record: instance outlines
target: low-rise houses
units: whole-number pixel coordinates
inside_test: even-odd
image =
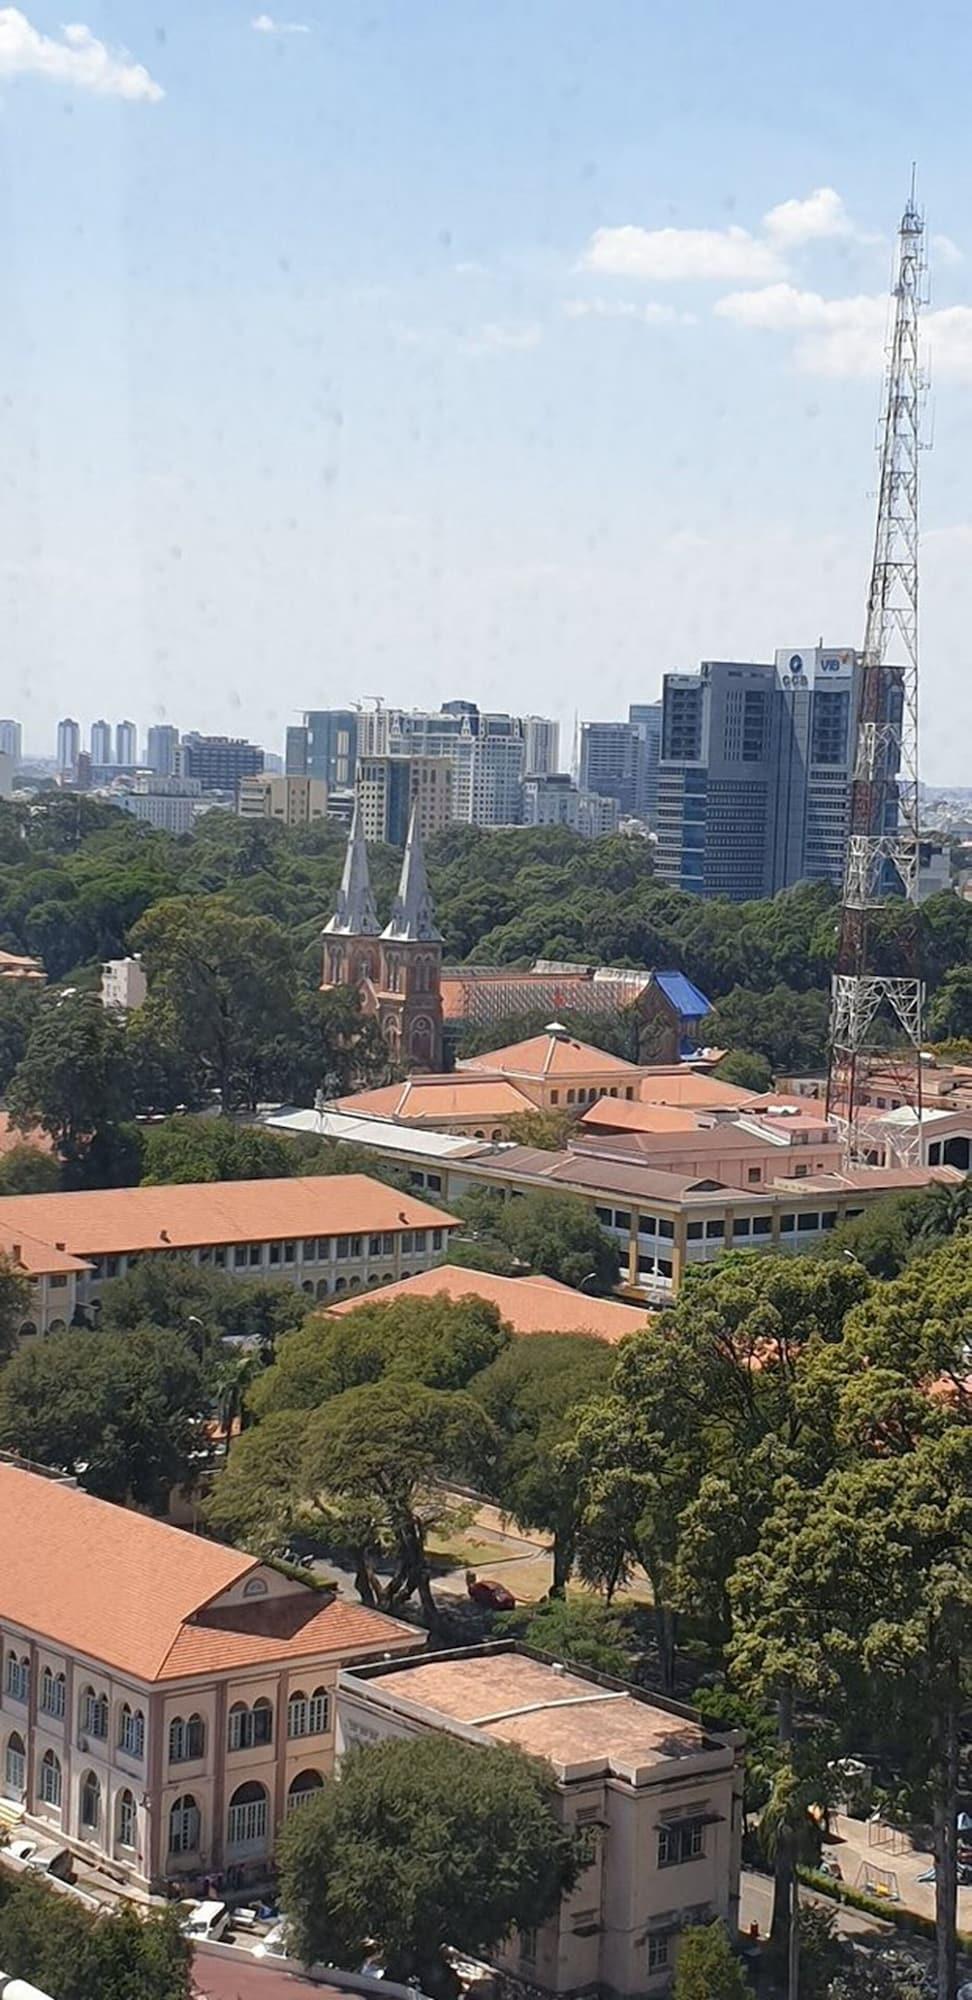
[[[556,1812],[583,1840],[585,1866],[554,1917],[535,1932],[518,1933],[494,1955],[497,1966],[546,1993],[658,1994],[668,1989],[682,1934],[693,1925],[722,1917],[734,1935],[737,1928],[741,1853],[743,1765],[741,1734],[709,1731],[692,1709],[577,1666],[567,1668],[507,1642],[444,1655],[341,1669],[338,1679],[337,1756],[358,1745],[443,1731],[483,1748],[508,1743],[549,1762],[556,1776]]]
[[[267,1879],[279,1823],[317,1790],[333,1768],[336,1678],[340,1665],[415,1651],[426,1636],[407,1624],[295,1582],[254,1558],[86,1495],[68,1482],[0,1462],[0,1507],[4,1549],[0,1572],[0,1781],[0,1817],[7,1825],[22,1817],[123,1881],[156,1889],[172,1879],[222,1876],[227,1885]]]
[[[31,1314],[20,1327],[20,1337],[62,1330],[80,1307],[89,1313],[98,1303],[104,1282],[125,1274],[146,1256],[177,1256],[240,1278],[258,1276],[286,1279],[317,1300],[391,1282],[428,1267],[439,1259],[458,1220],[424,1201],[360,1174],[116,1189],[0,1198],[0,1247],[32,1284]]]

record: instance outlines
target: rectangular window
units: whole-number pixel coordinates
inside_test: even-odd
[[[278,1242],[271,1242],[269,1248],[269,1261],[271,1266],[279,1266],[281,1259],[281,1244]]]
[[[673,1240],[674,1236],[674,1222],[665,1218],[659,1218],[658,1225],[658,1234],[660,1238],[667,1240]]]
[[[218,1246],[214,1249],[213,1256],[214,1265],[218,1268],[225,1268],[226,1264],[226,1250],[224,1246]]]
[[[352,1258],[360,1258],[363,1254],[363,1238],[359,1235],[350,1237],[350,1249],[349,1253]]]
[[[416,1253],[424,1253],[427,1248],[427,1232],[424,1230],[418,1230],[414,1232],[414,1248]]]
[[[835,1228],[837,1223],[837,1211],[824,1211],[821,1215],[821,1228],[826,1231]]]
[[[442,1180],[440,1174],[429,1172],[426,1178],[426,1185],[430,1191],[441,1192]]]
[[[557,1106],[559,1103],[559,1090],[553,1089],[550,1093],[550,1100],[551,1106]]]
[[[658,1835],[658,1864],[659,1868],[680,1865],[704,1856],[704,1825],[699,1819],[688,1819],[660,1827]]]
[[[649,1934],[647,1941],[647,1974],[652,1975],[668,1968],[670,1962],[669,1951],[669,1938],[667,1934]]]
[[[750,1184],[757,1183],[761,1180],[761,1168],[757,1166],[748,1168],[747,1177]]]
[[[792,1213],[781,1214],[780,1221],[780,1229],[781,1233],[791,1233],[795,1231],[796,1223],[796,1216]]]
[[[640,1234],[657,1234],[659,1226],[658,1218],[650,1214],[642,1213],[639,1219],[638,1229]]]
[[[263,1246],[260,1244],[251,1244],[249,1247],[249,1263],[251,1267],[259,1267],[262,1263],[262,1256]]]
[[[372,1257],[377,1257],[381,1255],[382,1249],[382,1236],[379,1234],[369,1236],[369,1255]]]
[[[701,1240],[704,1232],[704,1224],[700,1221],[690,1222],[687,1225],[687,1240],[692,1241]]]
[[[629,1211],[618,1209],[614,1211],[614,1227],[623,1232],[630,1232],[631,1216]]]
[[[798,1233],[807,1233],[816,1231],[819,1227],[819,1212],[807,1212],[799,1215],[797,1222]]]
[[[317,1251],[318,1261],[330,1262],[332,1258],[331,1239],[327,1237],[318,1238]]]
[[[657,1272],[658,1276],[664,1279],[670,1280],[673,1272],[673,1267],[672,1260],[660,1257],[657,1260]]]
[[[432,1246],[434,1251],[440,1251],[443,1246],[444,1231],[440,1228],[432,1230]]]
[[[534,1965],[536,1959],[537,1941],[537,1929],[522,1930],[519,1934],[519,1955],[521,1963]]]
[[[596,1217],[599,1223],[605,1227],[612,1227],[613,1211],[609,1208],[597,1206],[595,1210]]]
[[[49,1277],[49,1287],[52,1289],[60,1289],[66,1287],[67,1283],[66,1276],[59,1274],[54,1274]]]
[[[752,1219],[752,1236],[769,1236],[772,1231],[772,1218],[768,1216],[757,1216]]]
[[[338,1260],[343,1261],[347,1260],[349,1253],[349,1244],[350,1238],[346,1235],[341,1235],[336,1238],[336,1256]]]
[[[706,1238],[712,1240],[723,1239],[725,1231],[725,1226],[723,1220],[711,1220],[706,1223],[705,1230]]]
[[[316,1261],[317,1257],[317,1239],[305,1239],[302,1248],[302,1254],[305,1261]]]
[[[735,1217],[733,1223],[733,1239],[750,1236],[751,1232],[751,1222],[749,1218],[741,1217]]]
[[[283,1262],[286,1264],[293,1264],[296,1259],[296,1243],[292,1240],[286,1240],[283,1245]]]
[[[245,1267],[248,1262],[248,1246],[238,1244],[234,1246],[233,1258],[235,1267]]]

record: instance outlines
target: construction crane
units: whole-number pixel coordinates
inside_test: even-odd
[[[894,1162],[905,1165],[921,1162],[921,1054],[923,993],[919,960],[918,639],[918,526],[920,427],[923,387],[919,353],[919,318],[925,283],[924,219],[916,204],[914,179],[898,232],[879,448],[880,475],[875,539],[860,678],[858,716],[836,974],[832,984],[827,1109],[840,1130],[846,1163],[853,1167],[881,1161],[889,1139],[881,1110],[870,1103],[869,1079],[877,1064],[890,1078],[902,1111],[895,1123]]]

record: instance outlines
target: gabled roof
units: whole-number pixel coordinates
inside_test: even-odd
[[[594,1132],[628,1131],[659,1134],[682,1130],[691,1131],[698,1129],[698,1116],[693,1110],[662,1104],[641,1102],[607,1096],[600,1098],[583,1113],[580,1126]]]
[[[0,1510],[4,1546],[0,1574],[0,1617],[39,1638],[147,1682],[282,1658],[398,1646],[405,1634],[414,1642],[414,1630],[363,1607],[326,1599],[301,1584],[278,1598],[207,1610],[214,1600],[262,1566],[251,1556],[85,1494],[70,1484],[0,1463]]]
[[[374,1088],[337,1101],[338,1111],[348,1114],[387,1118],[394,1121],[427,1122],[433,1124],[440,1118],[471,1118],[498,1119],[535,1111],[534,1103],[512,1083],[500,1075],[468,1076],[457,1074],[408,1077],[404,1082]]]
[[[711,1003],[698,987],[682,972],[674,969],[654,972],[653,982],[669,1001],[679,1016],[688,1020],[696,1020],[706,1017],[712,1010]]]
[[[581,1042],[563,1032],[545,1032],[521,1042],[482,1053],[457,1063],[457,1069],[465,1073],[472,1070],[506,1073],[512,1076],[522,1075],[533,1079],[580,1076],[602,1073],[623,1076],[634,1082],[641,1073],[638,1067],[604,1050]]]
[[[667,1067],[649,1071],[642,1075],[639,1093],[641,1101],[697,1110],[723,1110],[747,1108],[757,1101],[765,1101],[765,1094],[746,1090],[692,1069],[675,1072]]]
[[[544,1276],[508,1277],[445,1265],[368,1293],[357,1295],[329,1308],[329,1315],[344,1316],[366,1305],[374,1306],[399,1298],[446,1296],[454,1301],[471,1295],[494,1303],[515,1334],[525,1336],[539,1333],[592,1334],[612,1344],[648,1324],[645,1310],[607,1299],[592,1297]]]

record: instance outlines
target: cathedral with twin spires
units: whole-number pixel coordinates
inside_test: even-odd
[[[441,976],[443,941],[435,921],[415,807],[412,813],[399,883],[389,922],[381,929],[372,894],[359,806],[356,801],[335,913],[324,929],[323,991],[346,984],[357,991],[364,1013],[376,1018],[392,1061],[411,1071],[440,1071],[442,1064],[442,1015]]]

